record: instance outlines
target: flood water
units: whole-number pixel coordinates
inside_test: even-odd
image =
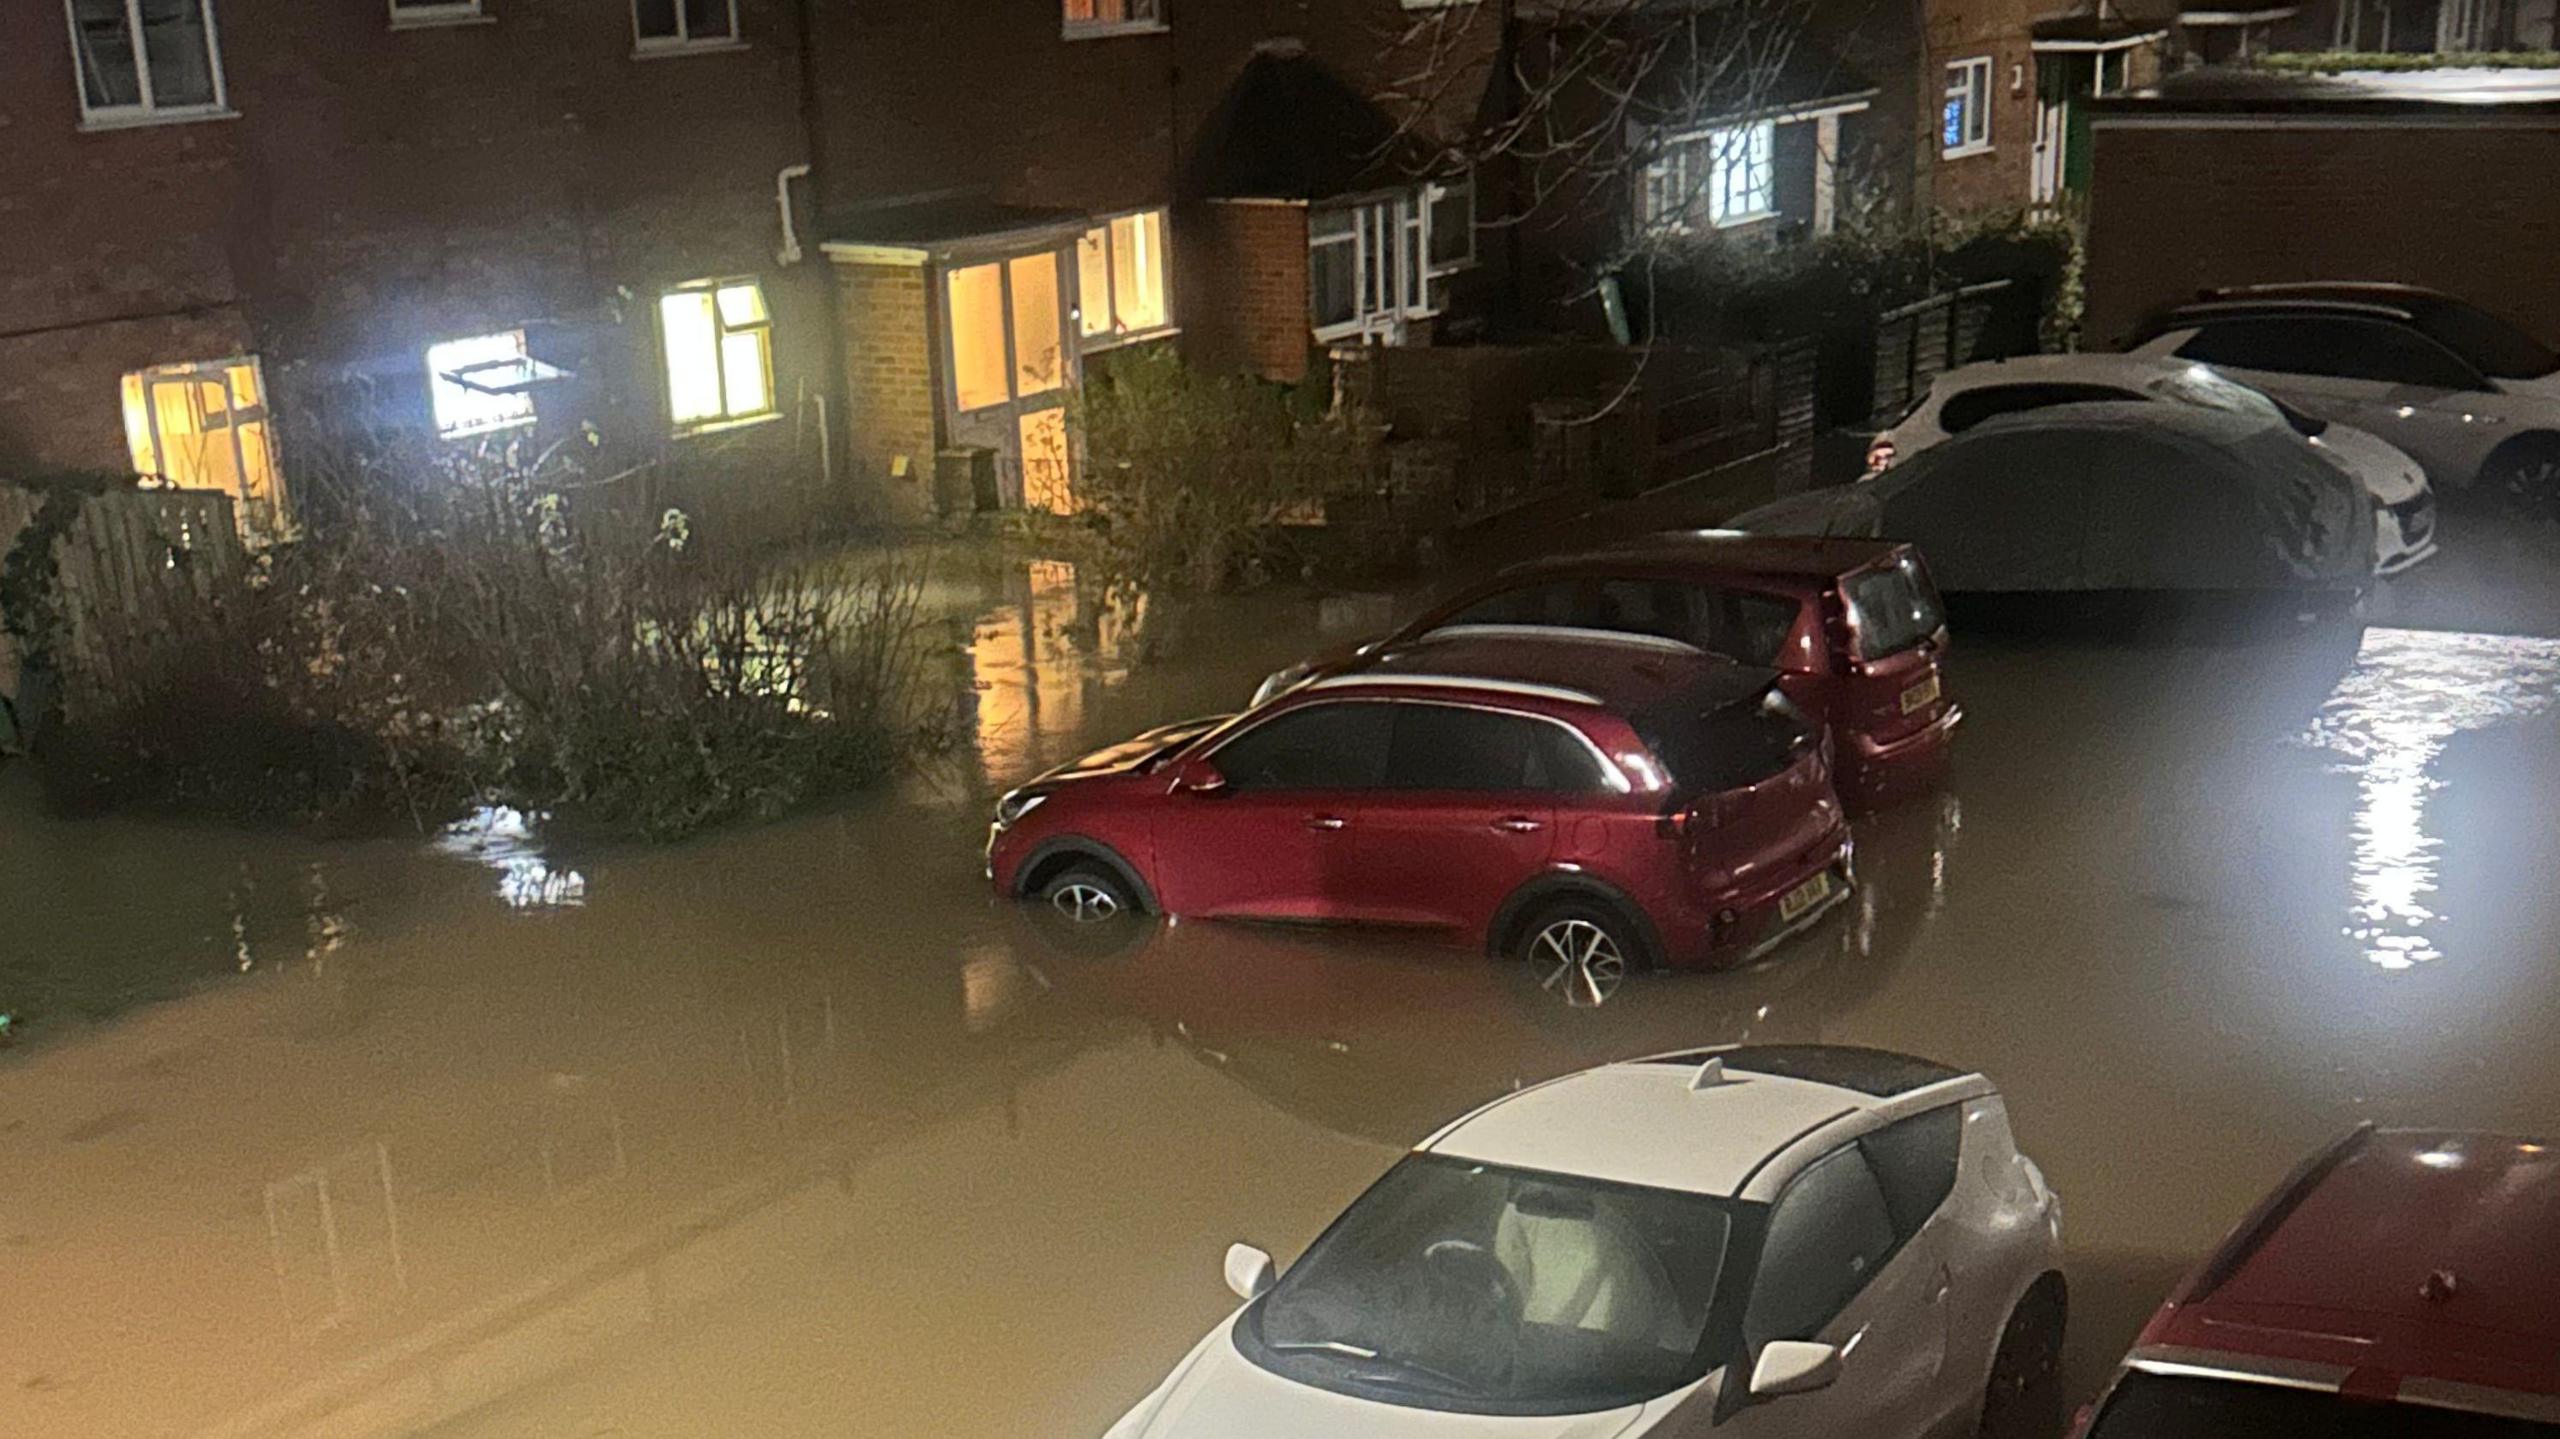
[[[1061,567],[1032,566],[981,598],[944,658],[978,741],[882,796],[672,849],[553,852],[501,813],[431,843],[305,844],[200,827],[39,819],[23,775],[0,772],[0,1007],[29,1015],[0,1070],[0,1435],[437,1432],[454,1436],[1097,1435],[1229,1307],[1218,1256],[1236,1238],[1290,1258],[1406,1144],[1508,1088],[1612,1057],[1747,1038],[1884,1045],[1981,1068],[2006,1090],[2020,1139],[2065,1197],[2075,1394],[2086,1395],[2172,1280],[2305,1152],[2358,1120],[2547,1132],[2560,1108],[2558,1013],[2560,641],[2477,630],[2373,627],[2356,648],[1960,640],[1950,684],[1969,712],[1947,790],[1860,825],[1861,895],[1808,938],[1745,973],[1635,977],[1594,1006],[1477,955],[1198,923],[1067,934],[987,895],[977,867],[987,806],[1003,786],[1096,740],[1235,704],[1276,663],[1385,618],[1375,602],[1255,598],[1175,616],[1098,610]],[[2433,625],[2480,593],[2453,572],[2417,575],[2393,602]]]

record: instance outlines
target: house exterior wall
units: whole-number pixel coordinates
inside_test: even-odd
[[[935,453],[941,447],[936,425],[936,351],[925,265],[840,259],[833,264],[838,320],[843,335],[845,426],[856,484],[878,500],[887,517],[907,523],[932,514]]]
[[[2384,123],[2215,124],[2202,117],[2162,117],[2174,126],[2103,115],[2097,121],[2089,224],[2087,343],[2113,345],[2150,309],[2208,286],[2335,278],[2404,282],[2441,289],[2503,313],[2547,342],[2560,341],[2560,291],[2548,282],[2546,256],[2560,252],[2560,187],[2515,183],[2514,176],[2560,174],[2560,119],[2540,117],[2542,124]]]
[[[1199,364],[1245,370],[1268,379],[1291,382],[1304,378],[1310,353],[1308,208],[1287,202],[1212,202],[1184,210],[1182,232],[1189,240],[1175,249],[1177,286],[1186,294],[1220,297],[1217,304],[1196,304],[1185,317],[1186,353]]]
[[[385,3],[312,6],[299,0],[214,0],[231,118],[108,130],[84,129],[63,6],[10,6],[0,20],[0,241],[0,430],[41,461],[89,467],[127,464],[116,384],[137,365],[259,353],[280,409],[299,385],[339,398],[338,382],[361,377],[395,422],[425,422],[427,344],[552,319],[581,373],[574,400],[616,440],[655,445],[668,435],[655,329],[655,294],[671,284],[715,276],[761,276],[775,312],[776,385],[787,403],[824,360],[823,294],[777,275],[776,171],[805,157],[797,99],[799,48],[788,0],[737,0],[742,45],[713,52],[635,59],[630,6],[615,0],[571,6],[488,0],[486,23],[394,29]]]
[[[1926,61],[1915,78],[1919,96],[1914,161],[1919,171],[1917,192],[1926,206],[1951,214],[1975,213],[2026,204],[2030,196],[2033,146],[2036,126],[2035,67],[2030,27],[2043,6],[2035,0],[1928,0],[1925,40]],[[1951,157],[1944,152],[1942,128],[1948,65],[1985,55],[1991,59],[1989,150]]]

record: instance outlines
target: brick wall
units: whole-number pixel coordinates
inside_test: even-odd
[[[2052,7],[2039,0],[1928,0],[1924,33],[1926,61],[1915,77],[1919,93],[1914,158],[1922,173],[1920,194],[1926,204],[1944,212],[1961,213],[2021,205],[2029,201],[2036,120],[2036,71],[2029,30],[2036,16]],[[1990,151],[1953,158],[1946,157],[1941,139],[1948,64],[1983,56],[1991,58]]]
[[[2546,127],[2356,124],[2296,128],[2140,127],[2102,118],[2096,126],[2089,237],[2087,343],[2112,345],[2149,309],[2207,286],[2304,279],[2363,279],[2411,283],[2445,290],[2506,314],[2547,342],[2560,342],[2560,289],[2550,282],[2549,257],[2560,252],[2560,188],[2541,178],[2560,173],[2560,121]]]
[[[1175,250],[1177,294],[1187,298],[1183,313],[1186,353],[1199,364],[1245,369],[1268,379],[1293,382],[1304,377],[1310,350],[1307,208],[1286,203],[1212,203],[1184,210],[1180,230],[1183,240]]]
[[[932,474],[937,450],[934,345],[928,304],[927,269],[922,265],[836,261],[837,314],[843,331],[845,416],[852,461],[867,488],[879,496],[888,518],[907,523],[928,517],[932,510]]]

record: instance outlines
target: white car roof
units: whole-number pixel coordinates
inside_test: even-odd
[[[2074,382],[2136,386],[2174,376],[2198,367],[2197,362],[2158,354],[2130,354],[2099,352],[2079,352],[2029,355],[1968,364],[1940,374],[1932,386],[1945,395],[2003,383]]]
[[[1506,1096],[1449,1125],[1417,1146],[1418,1151],[1460,1159],[1724,1197],[1770,1199],[1797,1170],[1845,1140],[1914,1113],[1995,1091],[1982,1076],[1906,1056],[1838,1046],[1757,1046],[1694,1051],[1615,1063],[1580,1072]],[[1721,1081],[1700,1084],[1701,1067],[1712,1057],[1721,1063]]]

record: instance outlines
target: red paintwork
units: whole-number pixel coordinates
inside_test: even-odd
[[[1860,571],[1893,566],[1918,556],[1907,543],[1862,538],[1754,536],[1728,532],[1671,532],[1607,548],[1514,566],[1446,598],[1389,638],[1386,647],[1412,641],[1482,600],[1513,589],[1564,579],[1663,579],[1753,592],[1793,600],[1799,607],[1798,622],[1775,658],[1787,696],[1832,733],[1835,783],[1853,811],[1872,809],[1934,785],[1943,773],[1961,708],[1945,690],[1942,660],[1949,644],[1943,627],[1925,647],[1871,662],[1863,658],[1846,598],[1847,584]],[[1907,715],[1899,706],[1903,692],[1935,675],[1942,690],[1937,700]],[[1343,652],[1318,663],[1317,675],[1342,673],[1373,661]]]
[[[2378,1131],[2351,1140],[2334,1167],[2311,1181],[2253,1246],[2248,1223],[2155,1314],[2138,1342],[2344,1368],[2349,1395],[2387,1399],[2410,1380],[2434,1380],[2544,1396],[2560,1395],[2560,1149],[2512,1137],[2460,1132]],[[2453,1275],[2452,1293],[2437,1300],[2420,1293],[2437,1270]],[[2228,1276],[2206,1288],[2201,1282],[2222,1269]]]
[[[1448,792],[1402,790],[1189,792],[1174,782],[1183,765],[1252,725],[1305,706],[1344,698],[1341,689],[1299,690],[1136,768],[1069,768],[1026,785],[1049,797],[990,840],[989,872],[1001,894],[1025,891],[1024,859],[1045,842],[1065,836],[1100,842],[1126,859],[1166,913],[1190,917],[1269,918],[1413,926],[1486,948],[1504,904],[1524,885],[1550,871],[1586,872],[1628,896],[1654,927],[1663,961],[1688,966],[1741,955],[1776,928],[1779,900],[1820,870],[1848,865],[1849,833],[1819,750],[1759,783],[1711,797],[1715,822],[1682,834],[1665,813],[1673,794],[1627,714],[1720,685],[1735,695],[1756,693],[1768,676],[1711,657],[1614,643],[1477,641],[1433,646],[1427,666],[1391,661],[1355,691],[1363,696],[1463,703],[1556,719],[1578,730],[1629,777],[1630,791],[1585,794]],[[1565,686],[1600,698],[1599,706],[1501,689],[1501,681]],[[1441,682],[1398,684],[1399,672],[1490,681],[1481,691]]]

